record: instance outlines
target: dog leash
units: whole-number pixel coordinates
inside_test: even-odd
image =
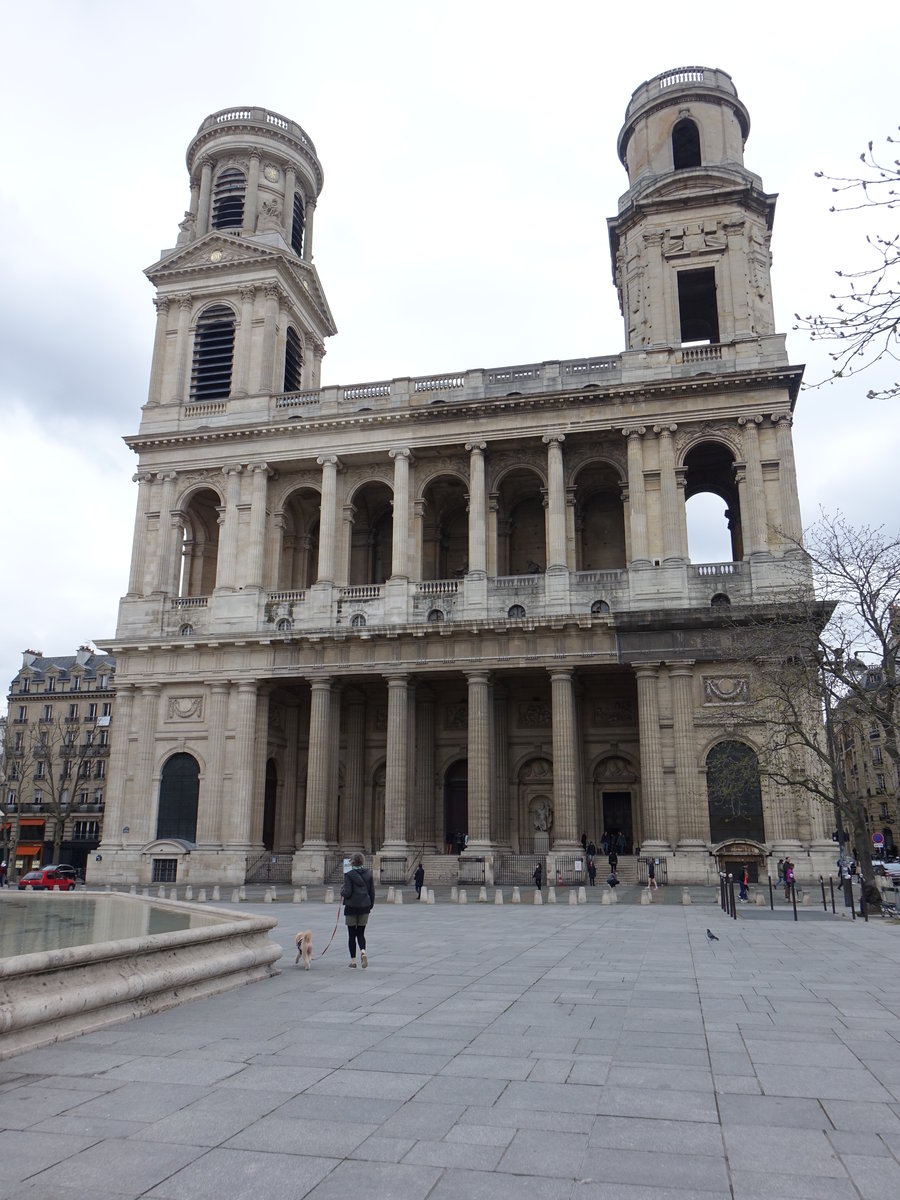
[[[340,898],[338,904],[338,910],[334,929],[329,941],[318,957],[324,957],[328,950],[334,939],[338,925],[343,904],[343,898]]]

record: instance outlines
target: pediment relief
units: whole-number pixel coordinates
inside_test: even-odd
[[[170,838],[154,839],[141,848],[141,854],[151,856],[164,856],[169,857],[180,856],[191,853],[194,848],[195,844],[182,839]]]
[[[212,269],[238,264],[247,264],[279,260],[283,257],[280,252],[234,236],[230,237],[220,232],[214,232],[185,247],[178,248],[145,270],[145,274],[154,282],[160,277],[202,267]]]

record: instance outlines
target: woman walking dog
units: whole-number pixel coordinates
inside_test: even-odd
[[[375,891],[372,871],[364,867],[364,857],[360,852],[352,856],[350,870],[346,872],[341,889],[348,935],[351,968],[357,968],[356,948],[359,947],[362,968],[366,968],[368,964],[365,930],[369,915],[375,901]]]

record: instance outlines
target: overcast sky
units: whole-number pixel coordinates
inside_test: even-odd
[[[628,182],[615,150],[629,94],[644,80],[673,67],[698,64],[728,70],[752,118],[744,162],[779,199],[773,242],[776,315],[793,363],[806,363],[810,383],[825,373],[825,352],[791,330],[794,314],[823,310],[837,270],[865,264],[864,232],[873,222],[827,212],[833,197],[814,171],[851,171],[868,138],[882,141],[898,124],[895,5],[769,4],[683,9],[667,4],[542,3],[284,0],[176,0],[12,4],[6,0],[3,25],[0,239],[0,683],[4,688],[20,666],[22,648],[67,655],[82,641],[114,635],[118,598],[126,590],[136,491],[134,458],[120,438],[137,430],[147,385],[154,326],[153,289],[141,272],[172,244],[189,197],[184,151],[204,116],[227,106],[262,105],[300,122],[315,142],[327,179],[315,216],[315,261],[340,333],[327,346],[322,383],[335,384],[618,352],[625,340],[610,272],[606,224]],[[864,398],[875,376],[801,393],[794,429],[802,507],[807,522],[822,504],[855,520],[899,527],[897,405]]]

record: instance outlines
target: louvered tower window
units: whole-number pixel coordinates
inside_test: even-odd
[[[234,316],[230,309],[224,306],[216,306],[205,311],[198,321],[195,335],[191,385],[191,400],[202,401],[226,398],[230,394],[235,331]]]
[[[216,229],[241,228],[243,221],[245,179],[243,173],[238,168],[227,168],[220,173],[215,184],[213,207],[212,227]]]
[[[290,325],[287,330],[285,352],[283,392],[294,392],[301,390],[302,352],[300,340],[296,330]]]
[[[293,202],[293,209],[291,235],[291,247],[298,256],[302,255],[305,216],[302,197],[299,192],[295,192]]]

